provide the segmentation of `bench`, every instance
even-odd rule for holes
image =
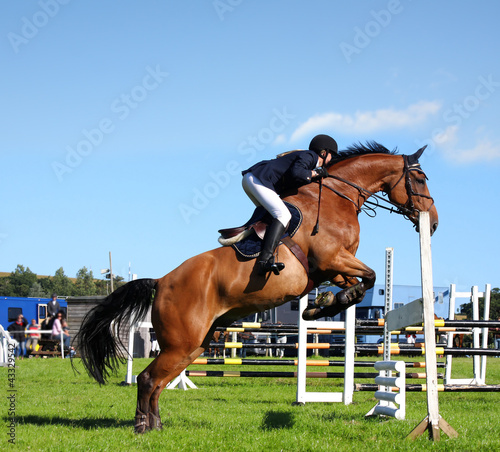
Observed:
[[[32,356],[45,356],[43,357],[52,356],[61,356],[60,345],[60,341],[48,339],[40,339],[38,343],[38,350],[30,352]]]

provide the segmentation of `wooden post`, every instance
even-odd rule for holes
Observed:
[[[435,332],[434,321],[434,304],[432,270],[431,245],[430,236],[430,224],[428,212],[420,212],[419,220],[420,242],[421,270],[422,293],[424,324],[425,354],[426,369],[427,399],[428,414],[423,420],[407,437],[414,439],[428,430],[430,438],[435,441],[440,441],[440,429],[450,437],[457,437],[458,434],[439,414],[437,379],[437,365]]]

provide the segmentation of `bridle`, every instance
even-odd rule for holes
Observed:
[[[401,176],[395,184],[387,190],[386,194],[391,193],[404,178],[405,187],[408,199],[404,205],[396,203],[354,183],[338,176],[330,174],[327,177],[344,183],[354,188],[358,191],[358,201],[356,202],[348,196],[332,187],[322,183],[323,180],[318,181],[320,185],[318,203],[318,212],[317,221],[313,231],[313,236],[319,231],[319,218],[322,190],[323,186],[340,197],[349,201],[356,207],[356,212],[358,215],[362,211],[371,217],[376,217],[376,208],[381,208],[387,210],[391,213],[396,213],[401,215],[406,219],[411,220],[418,212],[414,204],[413,197],[419,197],[432,200],[431,206],[426,211],[430,211],[434,204],[434,200],[431,196],[414,191],[410,175],[414,170],[428,179],[418,162],[409,164],[408,156],[403,155],[404,165],[403,171]],[[375,203],[367,199],[371,197],[375,198]],[[389,206],[379,204],[381,202],[391,205]],[[364,202],[359,202],[361,197]]]

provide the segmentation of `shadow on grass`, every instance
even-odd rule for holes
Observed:
[[[41,426],[52,425],[56,425],[68,427],[81,428],[87,430],[94,430],[102,428],[120,428],[124,427],[129,428],[134,428],[134,420],[124,420],[113,418],[96,418],[74,419],[56,416],[54,417],[31,415],[27,415],[17,418],[18,424],[28,424]]]
[[[275,411],[268,411],[265,415],[261,426],[262,430],[287,429],[293,428],[294,423],[293,418],[291,413],[287,412]]]

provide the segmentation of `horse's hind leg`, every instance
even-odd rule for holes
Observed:
[[[165,386],[199,355],[198,349],[192,353],[179,347],[178,349],[164,349],[137,378],[138,390],[136,415],[135,418],[135,433],[142,433],[152,429],[161,429],[161,423],[158,404],[158,399],[161,392]]]

